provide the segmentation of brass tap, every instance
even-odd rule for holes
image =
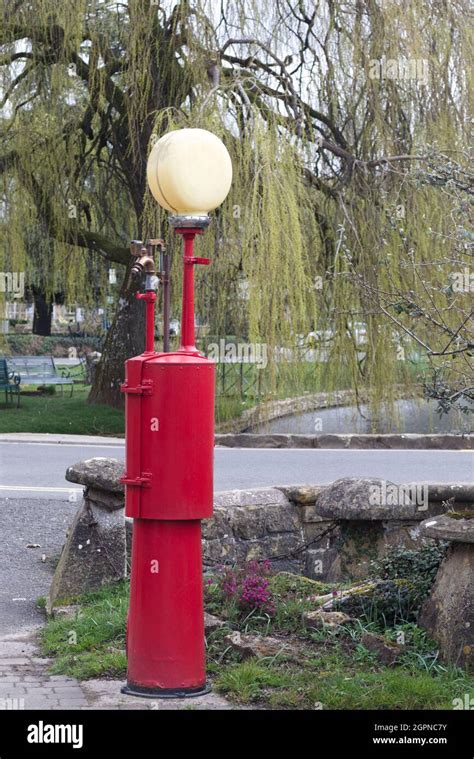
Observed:
[[[131,275],[134,279],[139,276],[144,272],[147,274],[154,275],[155,273],[155,263],[153,258],[147,253],[136,260],[131,269]]]
[[[145,244],[141,241],[133,240],[130,246],[132,256],[136,259],[131,268],[130,273],[130,280],[139,278],[144,272],[149,277],[154,277],[156,274],[154,255],[155,247],[159,247],[161,252],[165,246],[163,239],[148,239]]]
[[[131,268],[130,275],[133,278],[137,278],[145,272],[148,275],[155,275],[156,273],[152,246],[148,244],[144,246],[141,241],[132,241],[131,246],[131,253],[136,259]]]

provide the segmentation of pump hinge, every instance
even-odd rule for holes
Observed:
[[[142,384],[138,384],[137,386],[129,386],[126,382],[121,385],[121,392],[132,395],[151,395],[153,390],[153,384],[152,380],[144,380]]]
[[[128,477],[125,475],[120,478],[120,482],[128,486],[137,487],[151,487],[151,480],[152,476],[151,473],[145,472],[141,476],[135,477]]]

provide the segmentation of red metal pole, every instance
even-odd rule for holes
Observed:
[[[154,353],[154,331],[155,311],[156,293],[153,291],[147,291],[144,293],[136,293],[136,298],[145,300],[146,304],[146,330],[145,353]]]
[[[180,350],[195,350],[194,317],[194,268],[192,263],[195,233],[191,232],[183,235],[184,239],[184,259],[183,282],[182,314],[181,337],[181,341]]]
[[[194,304],[194,272],[193,268],[195,264],[200,264],[209,265],[210,259],[194,256],[194,239],[197,234],[202,234],[204,230],[201,228],[181,228],[177,227],[174,231],[178,234],[182,234],[184,239],[184,251],[183,260],[184,264],[183,279],[183,294],[182,307],[181,340],[179,351],[197,353],[197,349],[195,345]]]
[[[170,268],[170,257],[168,253],[163,253],[161,257],[162,261],[162,281],[163,303],[163,352],[169,352],[170,348]]]
[[[196,352],[195,340],[194,309],[194,263],[196,262],[194,256],[194,242],[195,236],[202,230],[188,229],[177,229],[176,232],[181,233],[184,239],[184,259],[183,282],[182,314],[181,327],[181,342],[179,350],[185,351]]]

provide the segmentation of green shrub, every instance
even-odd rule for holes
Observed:
[[[81,337],[71,337],[67,335],[60,335],[42,336],[31,334],[10,334],[6,336],[5,341],[7,345],[7,353],[14,355],[53,355],[57,357],[66,357],[68,354],[68,348],[74,347],[82,351],[86,346],[92,350],[102,351],[103,338],[95,336]]]
[[[416,622],[420,607],[429,593],[434,581],[439,566],[445,554],[447,543],[430,544],[415,550],[410,550],[403,547],[396,547],[389,550],[384,558],[371,562],[371,574],[379,579],[373,590],[355,594],[348,599],[337,602],[333,606],[353,615],[374,623],[383,628],[392,627],[398,624]]]
[[[415,584],[420,591],[427,595],[433,584],[440,564],[445,554],[447,546],[446,542],[430,544],[415,550],[409,550],[402,547],[394,548],[388,551],[386,556],[372,564],[373,574],[386,580],[408,579]]]
[[[362,592],[357,592],[348,597],[333,602],[333,609],[343,611],[351,616],[364,619],[377,625],[382,628],[391,627],[406,622],[415,622],[421,605],[426,595],[426,586],[405,579],[379,580],[373,589]]]
[[[384,628],[394,626],[398,624],[416,622],[419,611],[433,584],[440,564],[446,552],[447,543],[430,544],[414,550],[397,547],[390,549],[382,559],[371,562],[372,574],[380,579],[372,591],[362,594],[356,594],[343,603],[344,611],[357,617],[362,617]]]
[[[50,385],[44,384],[46,385],[42,385],[38,386],[37,391],[38,394],[44,396],[51,396],[56,395],[56,388],[54,385]]]

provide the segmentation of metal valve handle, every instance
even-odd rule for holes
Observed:
[[[160,263],[165,257],[164,252],[166,248],[164,241],[159,238],[144,241],[135,240],[131,241],[130,248],[132,256],[136,259],[130,270],[130,278],[134,279],[145,273],[145,293],[137,292],[135,297],[146,301],[146,343],[145,352],[154,353],[154,331],[155,311],[156,291],[161,278],[166,287],[166,291],[163,298],[164,312],[168,306],[168,324],[169,322],[169,267],[167,272],[161,272],[157,275],[155,264],[155,248],[160,247]],[[169,329],[166,325],[166,321],[164,318],[164,324],[168,338]],[[164,350],[169,350],[166,346],[167,342],[164,338]]]

